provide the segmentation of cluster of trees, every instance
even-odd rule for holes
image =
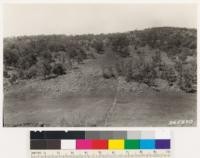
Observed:
[[[149,86],[156,86],[155,82],[157,78],[158,79],[162,79],[166,81],[167,81],[169,86],[173,86],[177,85],[180,89],[186,92],[194,92],[196,91],[197,77],[196,63],[194,61],[190,62],[184,63],[179,60],[173,63],[175,64],[173,65],[169,65],[164,61],[163,60],[160,55],[160,51],[155,51],[155,55],[151,57],[150,56],[150,60],[145,60],[143,53],[140,53],[133,57],[132,56],[128,58],[124,59],[119,57],[115,55],[112,55],[115,57],[110,57],[109,60],[113,63],[107,66],[103,69],[103,74],[104,78],[118,78],[116,77],[121,76],[125,77],[126,81],[129,82],[133,81],[146,84]]]
[[[65,73],[72,68],[73,62],[82,63],[86,56],[86,52],[85,47],[82,47],[81,43],[75,39],[65,36],[61,35],[53,35],[49,36],[28,36],[12,38],[8,38],[4,39],[4,77],[15,76],[19,79],[26,79],[35,78],[41,76],[44,78],[46,78],[53,74],[56,75],[61,75]]]
[[[41,77],[46,79],[52,75],[56,76],[64,74],[71,70],[75,64],[79,64],[83,63],[85,59],[94,58],[94,53],[104,55],[106,59],[103,64],[103,77],[108,78],[115,78],[120,75],[125,77],[128,82],[134,81],[146,83],[150,86],[154,85],[154,81],[157,77],[168,81],[170,85],[177,83],[182,90],[190,92],[196,82],[196,61],[187,61],[188,55],[196,60],[197,31],[194,29],[163,27],[161,28],[154,28],[137,31],[139,30],[123,33],[102,34],[96,35],[91,34],[85,35],[70,36],[62,35],[49,35],[29,36],[25,36],[9,38],[4,38],[4,77],[9,78],[12,83],[18,79],[28,79]],[[139,48],[147,46],[154,50],[154,54],[148,62],[145,59],[142,53]],[[161,59],[161,53],[162,51],[166,52],[169,58],[171,59],[175,66],[170,66]]]
[[[197,39],[197,30],[195,29],[180,28],[168,27],[154,27],[156,28],[152,28],[139,31],[134,31],[130,33],[134,36],[130,36],[130,38],[133,37],[132,40],[134,43],[135,39],[135,33],[137,38],[136,42],[137,41],[140,45],[145,45],[147,44],[153,48],[158,48],[165,51],[169,53],[171,50],[178,49],[187,48],[192,49],[196,49],[197,42],[196,37]],[[174,55],[176,54],[171,54]]]
[[[124,76],[127,82],[135,81],[137,82],[144,83],[150,86],[153,86],[154,84],[154,80],[157,78],[163,78],[167,79],[168,76],[171,80],[171,78],[170,74],[166,74],[171,72],[167,71],[164,71],[164,67],[168,68],[167,67],[167,65],[163,64],[161,59],[160,56],[155,55],[150,61],[145,60],[144,53],[140,53],[138,54],[125,59],[117,57],[117,56],[110,58],[110,62],[111,60],[115,60],[114,64],[111,65],[106,67],[104,72],[104,76],[107,78],[111,78],[112,77],[116,78],[119,76]]]

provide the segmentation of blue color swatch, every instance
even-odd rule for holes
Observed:
[[[153,139],[144,139],[140,140],[140,149],[155,149],[155,140]]]

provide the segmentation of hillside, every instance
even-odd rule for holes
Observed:
[[[27,36],[4,39],[4,125],[7,126],[150,126],[167,126],[170,120],[180,120],[182,119],[193,120],[191,126],[196,124],[196,51],[196,30],[183,28],[170,28],[154,28],[123,33],[92,35],[69,36],[61,35],[53,35]],[[153,112],[155,116],[150,116]],[[185,124],[179,126],[189,126]]]

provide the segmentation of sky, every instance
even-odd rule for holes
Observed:
[[[141,29],[152,27],[156,27],[169,26],[178,27],[197,28],[197,7],[193,4],[5,4],[3,8],[3,29],[4,37],[24,35],[52,34],[65,34],[70,35],[95,33],[93,34],[106,33],[121,32],[132,31],[136,29],[140,30]]]

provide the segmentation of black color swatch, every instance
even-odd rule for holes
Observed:
[[[67,131],[69,132],[61,131],[47,131],[37,132],[31,131],[30,135],[30,139],[85,139],[85,131]]]

